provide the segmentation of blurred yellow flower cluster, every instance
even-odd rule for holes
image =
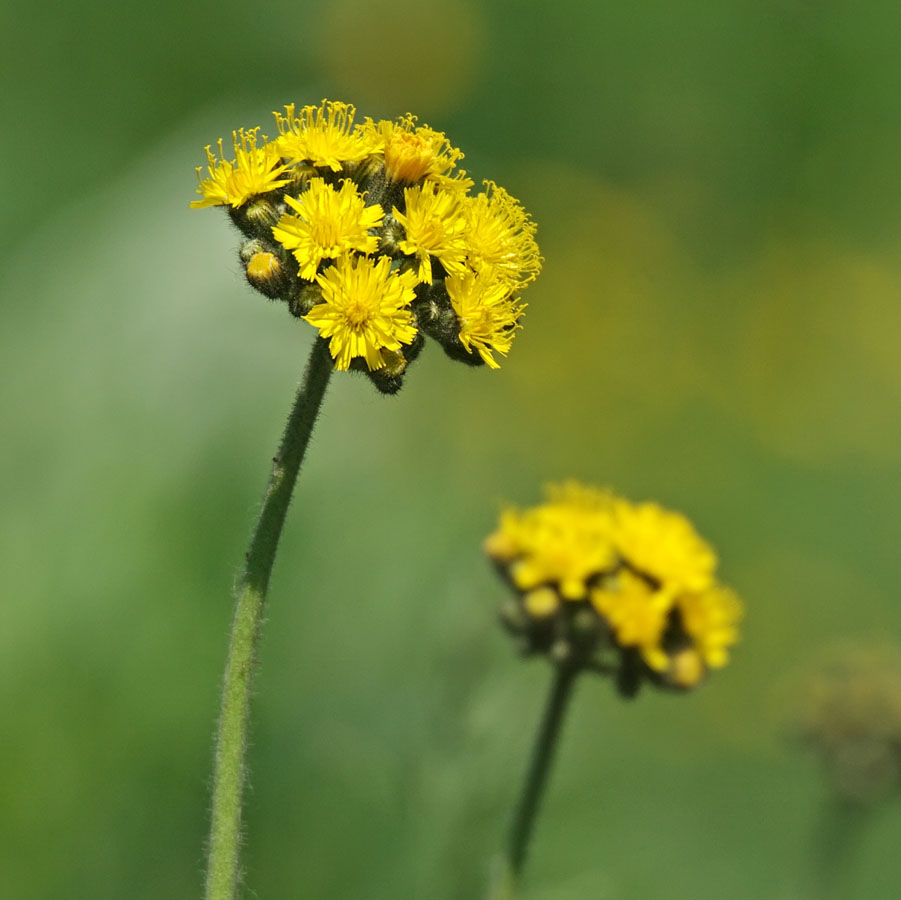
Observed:
[[[688,688],[700,682],[708,669],[722,667],[728,660],[728,650],[738,639],[737,626],[743,611],[737,596],[716,581],[716,555],[684,516],[653,503],[633,503],[606,491],[571,482],[548,488],[546,502],[533,508],[503,510],[497,530],[485,541],[485,550],[517,592],[516,600],[503,609],[504,624],[521,639],[524,652],[546,652],[558,661],[616,673],[624,690],[634,692],[643,676],[659,685]]]
[[[426,335],[436,340],[452,358],[474,365],[500,366],[494,354],[507,355],[525,308],[518,296],[538,275],[542,262],[534,236],[536,226],[517,200],[492,182],[485,182],[483,192],[471,195],[472,181],[457,165],[464,155],[443,135],[407,115],[395,121],[355,121],[354,106],[326,99],[318,106],[286,106],[284,114],[274,113],[279,136],[271,141],[255,128],[234,133],[234,159],[227,159],[220,139],[218,158],[207,146],[208,170],[198,169],[200,198],[191,207],[224,206],[247,239],[240,252],[248,281],[268,297],[285,301],[292,313],[316,327],[328,344],[337,370],[357,369],[366,372],[381,391],[398,390],[404,371],[421,349]]]

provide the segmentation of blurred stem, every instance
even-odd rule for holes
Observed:
[[[205,900],[233,900],[238,883],[242,804],[250,694],[255,658],[269,580],[291,496],[333,367],[326,342],[318,338],[314,344],[273,465],[236,593],[236,605],[224,677],[214,765],[211,824]]]
[[[575,666],[560,665],[556,667],[544,714],[539,729],[520,798],[512,821],[502,870],[498,874],[491,893],[491,900],[513,900],[525,863],[532,832],[559,741],[561,727],[579,668]]]
[[[867,806],[836,797],[824,804],[814,841],[813,878],[813,897],[817,900],[835,900],[856,896],[851,884],[855,856],[870,818],[870,810]]]

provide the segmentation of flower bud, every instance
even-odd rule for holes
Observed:
[[[528,619],[524,612],[520,603],[515,599],[511,597],[506,600],[501,606],[499,612],[499,618],[504,627],[513,634],[521,634],[528,628]]]
[[[273,200],[266,196],[259,196],[252,199],[242,206],[228,209],[230,216],[235,225],[247,236],[271,237],[271,229],[279,220],[281,213],[278,205]]]
[[[381,252],[389,256],[396,256],[400,252],[399,245],[400,241],[404,240],[404,232],[403,228],[397,220],[392,216],[386,216],[379,240],[379,247]]]
[[[552,662],[559,665],[569,662],[573,655],[573,649],[571,643],[564,638],[560,638],[551,645],[549,653],[549,657]]]
[[[276,299],[283,296],[288,286],[288,281],[281,263],[276,255],[267,251],[260,251],[252,254],[246,264],[245,272],[248,282],[256,289],[271,299]]]
[[[289,297],[288,304],[291,314],[298,318],[305,316],[317,305],[323,302],[322,290],[318,284],[301,283],[299,288]]]
[[[527,593],[523,598],[523,607],[530,617],[537,619],[545,618],[556,612],[560,604],[560,600],[556,592],[548,587],[542,587]]]
[[[675,652],[669,659],[669,667],[663,676],[665,683],[677,688],[688,689],[697,686],[706,675],[706,668],[702,658],[696,649],[688,647]]]
[[[291,180],[286,188],[286,193],[292,196],[295,196],[302,193],[306,188],[310,179],[317,176],[318,172],[316,168],[307,164],[300,164],[289,170],[288,174]]]

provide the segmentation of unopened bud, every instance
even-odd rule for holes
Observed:
[[[381,351],[384,362],[384,366],[381,371],[386,375],[390,377],[396,377],[402,374],[405,370],[407,366],[407,361],[402,352],[385,349]]]
[[[316,168],[308,164],[299,164],[290,170],[291,180],[286,189],[286,193],[292,196],[297,196],[305,190],[310,179],[318,175]]]
[[[281,263],[274,253],[263,251],[254,253],[247,262],[245,272],[248,282],[256,289],[268,297],[275,299],[283,296],[288,283]]]
[[[263,196],[258,196],[241,207],[229,209],[229,213],[236,226],[247,236],[271,237],[271,227],[280,220],[280,210],[271,199]]]
[[[550,616],[559,609],[560,601],[557,592],[549,587],[541,587],[527,593],[523,598],[523,606],[528,615],[536,619],[542,619]]]
[[[572,646],[566,639],[560,638],[554,642],[550,648],[549,655],[551,661],[560,664],[568,662],[572,656]]]
[[[513,633],[520,633],[526,630],[528,626],[528,621],[519,602],[514,598],[510,596],[501,606],[499,612],[499,617],[501,622],[507,629]]]
[[[669,658],[669,666],[664,676],[665,681],[675,687],[689,689],[699,684],[706,674],[706,667],[700,654],[696,649],[690,647],[678,651]]]
[[[290,312],[295,316],[300,318],[306,315],[317,305],[323,302],[322,291],[318,284],[303,284],[289,299],[288,304]]]
[[[392,216],[387,216],[380,234],[379,241],[380,251],[384,254],[390,256],[396,256],[399,252],[399,243],[405,239],[404,229],[396,219]]]
[[[575,633],[581,638],[594,638],[600,630],[601,626],[601,622],[596,612],[590,607],[585,607],[577,610],[572,617],[571,625]]]

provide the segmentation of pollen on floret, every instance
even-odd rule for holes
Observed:
[[[267,193],[287,184],[289,179],[283,177],[288,167],[284,165],[276,147],[263,136],[261,145],[257,146],[259,127],[247,130],[241,129],[233,134],[234,161],[226,159],[221,138],[218,142],[219,158],[214,155],[210,146],[205,147],[208,163],[207,170],[209,177],[203,179],[201,166],[197,170],[199,185],[197,192],[203,198],[190,203],[191,208],[201,208],[220,205],[238,208],[254,196]]]
[[[405,239],[399,242],[399,249],[405,254],[414,256],[419,260],[418,277],[420,282],[427,283],[432,281],[432,258],[437,259],[449,274],[462,274],[467,271],[466,260],[467,247],[465,239],[466,221],[462,212],[462,199],[459,195],[443,190],[432,182],[404,190],[405,212],[401,213],[395,206],[393,216],[405,228]]]
[[[488,274],[506,283],[514,290],[521,290],[536,278],[541,269],[542,261],[535,238],[536,226],[519,202],[506,191],[490,181],[485,181],[485,191],[466,200],[467,240],[470,265],[481,274]]]
[[[381,140],[378,135],[359,126],[354,127],[355,106],[343,102],[323,100],[320,106],[305,106],[295,113],[295,104],[286,105],[284,115],[273,112],[280,135],[276,142],[279,152],[287,159],[320,167],[326,167],[337,172],[346,164],[358,162],[380,150]]]
[[[287,249],[292,250],[299,265],[298,273],[301,278],[309,281],[313,280],[322,261],[326,259],[336,259],[353,251],[369,254],[375,252],[378,246],[378,238],[368,232],[382,224],[383,217],[382,206],[365,204],[365,200],[353,182],[346,178],[338,190],[320,178],[310,179],[307,189],[297,199],[286,195],[285,202],[295,213],[285,213],[272,231],[276,239]]]
[[[395,121],[381,121],[377,124],[369,122],[364,129],[381,138],[386,177],[391,181],[409,185],[417,183],[427,177],[443,181],[464,155],[460,150],[452,146],[445,135],[425,125],[417,126],[415,116],[408,114]]]
[[[526,306],[512,297],[509,285],[490,276],[468,272],[447,277],[445,285],[459,324],[459,340],[468,353],[476,352],[490,368],[496,369],[500,367],[493,355],[494,351],[505,357],[509,351],[516,331],[519,327]]]
[[[322,290],[323,302],[313,307],[304,318],[318,329],[321,337],[329,339],[329,349],[338,370],[347,370],[354,359],[363,358],[370,371],[384,368],[386,361],[383,351],[397,351],[416,340],[417,330],[409,305],[415,297],[415,273],[391,271],[391,259],[383,256],[377,260],[359,256],[345,256],[315,278]]]

